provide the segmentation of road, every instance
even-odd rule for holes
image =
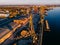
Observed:
[[[8,31],[9,29],[4,31],[1,31],[2,33],[5,34],[5,35],[0,38],[0,44],[3,43],[6,39],[8,39],[10,36],[13,35],[13,33],[16,31],[16,29],[18,29],[19,27],[22,27],[25,26],[28,23],[29,18],[26,18],[25,20],[22,20],[20,19],[22,21],[22,24],[17,24],[17,23],[11,22],[10,25],[13,28],[11,31]],[[0,35],[2,35],[1,33]],[[3,44],[4,45],[5,43]],[[8,32],[8,33],[7,33]],[[6,33],[6,34],[5,33]]]

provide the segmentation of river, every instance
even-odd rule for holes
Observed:
[[[43,45],[60,45],[60,7],[57,7],[52,10],[48,11],[48,16],[45,17],[45,20],[48,20],[50,28],[51,31],[49,32],[44,32],[43,41]]]

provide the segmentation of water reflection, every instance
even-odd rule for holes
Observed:
[[[51,32],[47,33],[48,32],[44,32],[44,37],[43,41],[44,41],[43,45],[60,45],[60,39],[59,41],[60,37],[60,7],[57,7],[52,10],[48,12],[48,16],[44,18],[48,20],[51,30]]]

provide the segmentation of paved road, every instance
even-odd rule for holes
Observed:
[[[27,24],[29,19],[27,18],[24,20],[22,20],[23,22],[22,21],[23,25],[14,23],[12,22],[9,24],[12,26],[13,30],[12,30],[8,33],[7,33],[1,38],[0,39],[0,43],[4,42],[4,44],[1,45],[6,45],[10,42],[7,41],[7,43],[3,41],[5,41],[8,37],[9,38],[8,41],[10,38],[10,41],[13,36],[13,32],[15,32],[17,28],[21,27],[22,26],[23,27]],[[12,36],[11,37],[11,35],[12,35]]]

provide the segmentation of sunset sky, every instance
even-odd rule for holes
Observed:
[[[56,5],[60,4],[60,0],[0,0],[0,5],[34,5],[32,4],[36,5],[43,4],[41,5],[50,4],[58,4]]]

